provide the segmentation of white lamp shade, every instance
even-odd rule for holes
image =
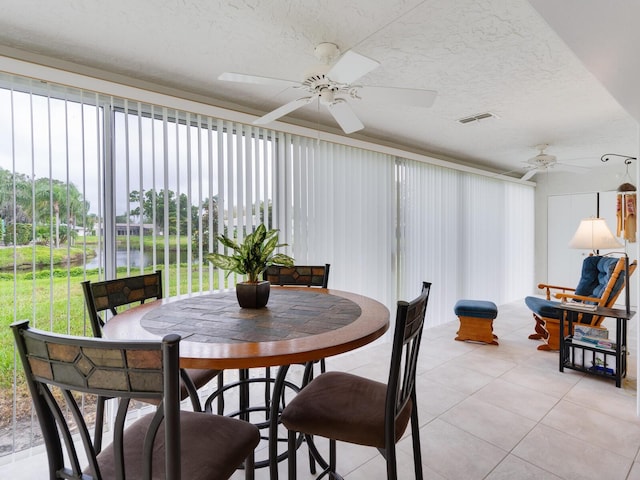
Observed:
[[[603,218],[590,218],[582,220],[575,234],[569,243],[569,248],[598,250],[599,249],[609,249],[618,248],[623,246],[615,237],[607,225]]]

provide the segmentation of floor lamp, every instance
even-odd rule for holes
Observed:
[[[625,246],[614,236],[603,218],[590,217],[581,221],[573,237],[569,243],[569,248],[592,250],[595,255],[601,249],[612,249]],[[629,258],[626,252],[623,252],[625,260],[625,301],[626,313],[630,314],[630,309],[629,274]]]

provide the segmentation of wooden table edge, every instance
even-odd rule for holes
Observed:
[[[188,337],[182,340],[180,344],[181,367],[186,368],[219,369],[230,369],[263,367],[302,363],[345,353],[370,343],[379,338],[389,329],[390,311],[381,303],[363,295],[332,289],[323,289],[303,287],[271,287],[275,289],[300,290],[339,296],[355,302],[362,310],[361,316],[350,324],[335,330],[316,335],[292,339],[264,342],[230,343],[205,343],[189,342]],[[140,320],[145,314],[161,305],[198,295],[210,294],[211,291],[155,300],[130,309],[110,319],[105,328],[105,338],[114,340],[121,339],[159,340],[161,337],[145,330],[140,324]]]

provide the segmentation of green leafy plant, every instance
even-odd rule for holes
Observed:
[[[267,230],[264,224],[260,224],[254,231],[245,237],[243,243],[239,244],[234,240],[224,235],[217,235],[217,239],[226,247],[235,250],[233,254],[210,253],[203,256],[219,269],[227,270],[227,276],[232,272],[242,275],[247,275],[249,283],[258,283],[260,274],[272,265],[293,266],[294,261],[292,257],[281,253],[274,253],[276,248],[289,245],[278,243],[279,230],[275,229]]]

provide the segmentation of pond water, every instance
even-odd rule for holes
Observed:
[[[126,249],[118,249],[116,252],[116,266],[119,267],[128,265],[133,268],[147,267],[153,265],[153,255],[152,251],[130,251],[128,254]],[[98,254],[84,265],[86,269],[99,268],[101,260],[104,267],[104,261]],[[156,264],[159,265],[165,263],[165,253],[163,248],[156,251]],[[185,263],[188,257],[187,249],[180,249],[180,262]],[[169,263],[175,263],[178,255],[174,249],[169,252]],[[82,266],[80,264],[76,266]]]

